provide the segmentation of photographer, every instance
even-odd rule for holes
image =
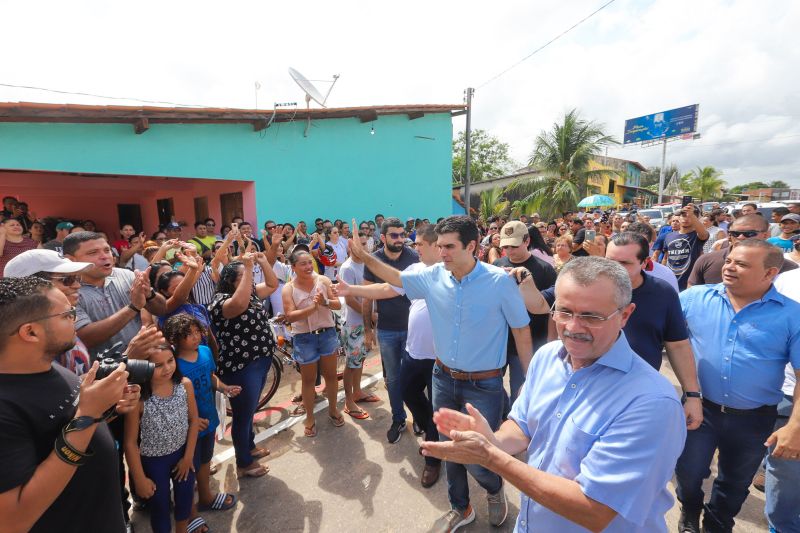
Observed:
[[[126,531],[119,491],[116,446],[102,415],[115,405],[118,415],[130,411],[138,401],[138,390],[126,389],[128,374],[123,364],[105,379],[95,380],[98,364],[93,365],[82,381],[63,367],[52,364],[55,355],[71,348],[75,338],[75,311],[64,294],[47,281],[36,277],[0,279],[0,435],[0,464],[3,474],[0,481],[0,532],[102,531],[107,532]]]

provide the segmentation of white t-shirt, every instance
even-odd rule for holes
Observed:
[[[676,277],[674,273],[671,269],[664,265],[660,263],[653,261],[653,270],[647,273],[655,277],[661,279],[668,282],[675,290],[676,292],[680,292]]]
[[[792,254],[790,253],[785,253],[784,256],[785,261],[790,261],[796,264],[800,265],[797,261],[792,258]]]
[[[276,260],[272,267],[273,270],[278,280],[278,287],[269,297],[273,312],[273,316],[284,312],[282,298],[282,289],[285,284],[293,278],[293,273],[290,266]]]
[[[410,357],[418,360],[431,359],[436,358],[433,336],[433,329],[426,303],[424,299],[412,299],[409,313],[406,349]],[[408,266],[405,270],[407,272],[415,272],[427,268],[424,263],[420,262]],[[392,289],[399,294],[404,295],[405,291],[401,288],[392,286]]]
[[[348,258],[340,268],[339,275],[343,281],[349,285],[361,285],[364,278],[364,264],[353,261],[352,258]],[[345,324],[349,327],[355,327],[363,324],[363,316],[360,309],[354,309],[347,305],[344,297],[339,297],[344,308]]]
[[[800,303],[800,269],[795,269],[779,275],[775,280],[774,285],[777,291],[783,295]],[[785,380],[782,387],[784,395],[793,396],[796,382],[796,376],[790,362],[785,369]]]
[[[348,257],[348,240],[340,236],[338,243],[335,244],[329,240],[326,244],[331,246],[336,253],[337,261],[343,263]],[[338,273],[338,268],[326,266],[325,269],[324,275],[333,281]]]

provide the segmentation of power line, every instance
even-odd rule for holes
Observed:
[[[497,79],[516,67],[534,55],[562,37],[595,15],[614,2],[616,0],[610,0],[593,12],[574,24],[570,27],[559,34],[512,65],[486,81],[476,87],[479,89]]]
[[[53,93],[62,94],[84,96],[106,99],[134,101],[138,102],[156,104],[166,104],[174,106],[187,107],[196,107],[201,108],[214,106],[210,106],[195,104],[187,104],[164,101],[156,101],[136,98],[109,96],[95,94],[82,92],[74,92],[55,89],[46,88],[31,86],[0,83],[0,86],[4,87],[24,89],[35,90]]]

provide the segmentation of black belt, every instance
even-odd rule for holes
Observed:
[[[308,332],[309,334],[318,335],[319,335],[329,330],[331,330],[335,328],[333,327],[324,327],[326,328],[322,328]]]
[[[703,405],[713,410],[728,414],[741,415],[751,415],[756,414],[773,415],[777,414],[777,405],[765,405],[751,409],[738,409],[718,404],[706,398],[703,398]]]

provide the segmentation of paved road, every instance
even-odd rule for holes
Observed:
[[[385,433],[391,422],[387,393],[380,378],[380,360],[373,354],[367,361],[363,378],[374,382],[369,386],[383,401],[366,405],[372,419],[358,421],[346,416],[346,426],[337,429],[327,422],[324,409],[317,416],[319,430],[316,438],[304,438],[302,423],[281,429],[296,420],[288,416],[291,396],[299,391],[299,374],[287,367],[280,388],[272,403],[274,408],[262,414],[257,426],[261,436],[270,436],[260,444],[268,446],[272,453],[263,463],[270,467],[270,473],[263,478],[237,480],[234,460],[223,461],[212,483],[216,488],[238,494],[239,502],[233,511],[203,513],[212,531],[245,533],[298,531],[318,533],[381,532],[425,532],[438,517],[448,510],[446,483],[444,476],[431,489],[424,489],[418,484],[424,462],[418,454],[418,441],[409,428],[398,444],[391,445],[386,442]],[[509,518],[502,528],[491,528],[486,521],[486,502],[483,490],[473,483],[471,493],[478,517],[474,523],[461,532],[512,531],[518,510],[519,492],[512,486],[506,486],[509,503]],[[737,520],[736,533],[762,532],[768,530],[763,515],[764,495],[751,488],[751,494]],[[138,533],[150,531],[147,513],[134,513],[134,523]],[[230,455],[230,440],[217,442],[217,457],[225,458]],[[680,509],[676,506],[667,514],[669,530],[675,531]],[[665,364],[664,373],[676,384],[669,366]]]

